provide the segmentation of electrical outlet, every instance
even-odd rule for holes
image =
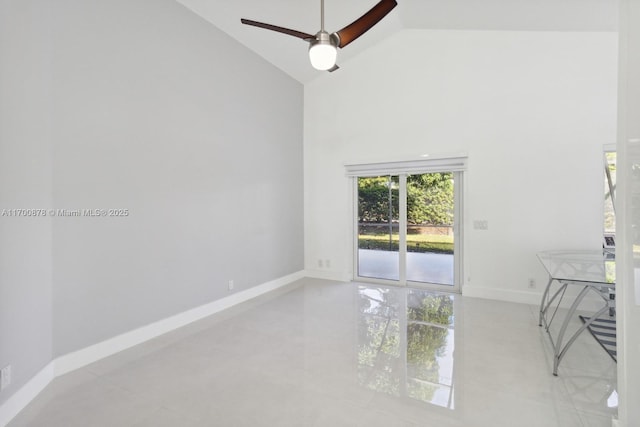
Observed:
[[[488,230],[488,221],[486,220],[474,220],[473,223],[473,228],[477,230]]]
[[[1,369],[0,372],[0,390],[2,390],[9,386],[11,383],[12,378],[11,377],[11,365],[7,365],[7,366]]]
[[[229,280],[228,284],[228,288],[229,290],[233,290],[234,288],[234,280]]]
[[[530,277],[528,284],[528,288],[533,289],[537,288],[536,287],[536,284],[535,279],[531,278]]]
[[[318,266],[319,268],[323,268],[323,263],[322,259],[318,259]]]
[[[325,264],[324,262],[326,268],[330,268],[331,263],[329,259],[325,260]]]

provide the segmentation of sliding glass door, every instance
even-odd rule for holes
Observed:
[[[454,282],[454,245],[455,241],[454,230],[454,219],[455,215],[454,202],[455,186],[453,172],[438,172],[407,175],[407,219],[406,223],[407,239],[406,281],[453,286]]]
[[[388,176],[364,177],[358,178],[358,276],[363,277],[398,281],[400,277],[399,260],[399,175],[390,175]]]
[[[356,177],[357,211],[356,277],[394,283],[404,285],[409,284],[426,286],[454,291],[458,291],[460,257],[457,249],[460,245],[459,239],[460,185],[462,172],[444,171],[442,172],[406,173],[362,177]]]

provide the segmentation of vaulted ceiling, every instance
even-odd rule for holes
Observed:
[[[342,67],[348,66],[349,59],[376,43],[398,31],[405,29],[509,30],[518,31],[617,31],[617,0],[398,0],[398,6],[376,26],[360,38],[338,52],[338,64]],[[306,83],[325,73],[312,68],[307,56],[308,43],[300,39],[275,32],[240,24],[240,17],[314,34],[320,29],[320,0],[176,0],[181,3],[291,76],[302,83]],[[344,27],[375,5],[378,0],[325,0],[325,28],[330,33]]]

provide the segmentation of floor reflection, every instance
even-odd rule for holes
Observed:
[[[400,397],[406,397],[450,409],[454,409],[454,296],[439,294],[430,291],[400,288],[360,286],[358,290],[359,311],[358,324],[358,377],[360,385],[376,391]]]

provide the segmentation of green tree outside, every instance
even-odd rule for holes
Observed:
[[[420,233],[420,226],[440,226],[449,227],[453,226],[454,190],[453,173],[447,172],[410,175],[407,178],[407,221],[409,225],[407,243],[407,251],[415,252],[453,253],[453,235],[426,234]],[[359,249],[367,249],[397,251],[399,242],[398,228],[399,220],[399,176],[381,176],[375,177],[358,178]]]

